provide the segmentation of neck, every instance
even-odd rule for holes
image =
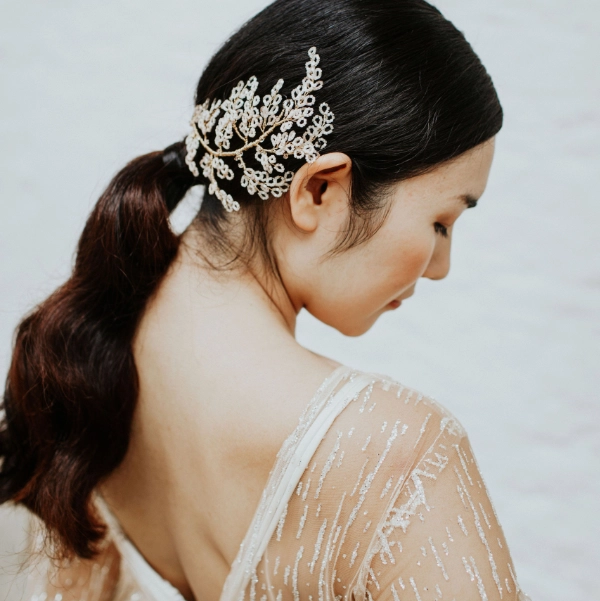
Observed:
[[[215,301],[235,319],[235,315],[243,315],[246,319],[260,315],[263,327],[267,321],[271,330],[285,336],[295,338],[297,315],[302,307],[295,305],[280,278],[261,261],[257,258],[248,265],[239,265],[232,269],[216,269],[206,264],[202,257],[210,255],[200,233],[190,227],[182,236],[180,250],[174,262],[188,273],[193,286],[195,281],[198,287],[193,289],[199,294],[194,302],[208,302],[211,307],[215,309]]]

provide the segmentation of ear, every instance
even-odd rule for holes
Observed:
[[[345,153],[334,152],[319,156],[314,162],[303,165],[295,174],[290,184],[289,193],[289,198],[292,220],[297,227],[306,232],[312,232],[316,230],[320,222],[327,221],[335,213],[345,213],[347,206],[351,180],[352,161]]]

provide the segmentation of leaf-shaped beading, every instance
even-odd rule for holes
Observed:
[[[205,177],[209,180],[209,193],[213,194],[220,200],[227,211],[238,211],[241,205],[219,187],[217,179],[233,180],[234,172],[222,158],[232,157],[242,171],[241,184],[251,195],[258,194],[260,198],[266,200],[271,196],[279,197],[289,190],[289,184],[295,174],[278,161],[276,157],[304,159],[309,163],[314,162],[326,144],[324,137],[332,132],[334,116],[326,102],[319,106],[319,114],[315,114],[315,96],[311,93],[322,88],[322,70],[318,66],[320,59],[314,46],[308,50],[309,60],[305,63],[306,74],[301,83],[291,91],[291,97],[284,100],[280,91],[285,82],[280,78],[268,93],[261,98],[257,93],[258,81],[254,75],[247,82],[239,81],[226,100],[207,100],[195,108],[191,122],[192,130],[186,138],[186,163],[193,174],[198,178],[199,172],[195,159],[198,150],[201,145],[205,152],[199,164]],[[252,148],[256,149],[255,158],[262,169],[250,169],[243,160],[244,152]],[[235,134],[242,144],[241,148],[231,149]],[[306,130],[300,136],[295,133],[293,126]],[[214,129],[214,148],[208,138]],[[262,144],[269,139],[272,147],[266,149]],[[274,171],[284,174],[272,176]]]

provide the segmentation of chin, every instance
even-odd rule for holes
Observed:
[[[317,319],[323,323],[335,329],[345,336],[352,337],[357,337],[362,335],[369,331],[381,314],[381,312],[371,313],[363,312],[359,313],[354,311],[343,311],[341,307],[336,311],[328,307],[323,311],[319,311],[317,307],[309,307],[304,307]]]
[[[350,337],[357,337],[362,335],[369,331],[376,321],[376,318],[369,320],[344,320],[334,323],[329,323],[329,325],[337,330],[344,335]]]

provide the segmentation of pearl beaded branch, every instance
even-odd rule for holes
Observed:
[[[224,162],[223,157],[232,157],[242,171],[241,183],[251,195],[257,193],[260,198],[266,200],[270,195],[278,197],[288,191],[294,172],[286,170],[277,157],[286,159],[290,156],[312,163],[319,157],[319,150],[326,147],[324,136],[332,132],[334,115],[326,103],[320,103],[318,115],[312,107],[315,103],[315,97],[310,93],[323,87],[321,79],[322,71],[318,66],[320,59],[314,46],[308,50],[309,60],[306,64],[306,75],[298,86],[292,90],[291,98],[283,101],[280,92],[285,81],[279,79],[269,94],[262,98],[255,94],[259,82],[253,75],[246,83],[241,81],[235,86],[227,100],[206,100],[202,105],[196,105],[191,122],[192,130],[185,140],[187,152],[185,161],[192,173],[198,178],[199,170],[194,158],[200,146],[206,151],[199,163],[204,175],[210,182],[208,191],[219,199],[228,212],[240,210],[240,204],[218,186],[217,179],[232,180],[235,172]],[[263,169],[256,170],[248,167],[244,162],[243,153],[253,148],[257,149],[254,156]],[[243,143],[241,148],[229,151],[234,132]],[[214,143],[218,149],[212,148],[208,138],[216,124]],[[301,136],[294,131],[293,126],[306,129]],[[262,145],[270,137],[271,148]],[[306,127],[310,117],[313,123]]]

